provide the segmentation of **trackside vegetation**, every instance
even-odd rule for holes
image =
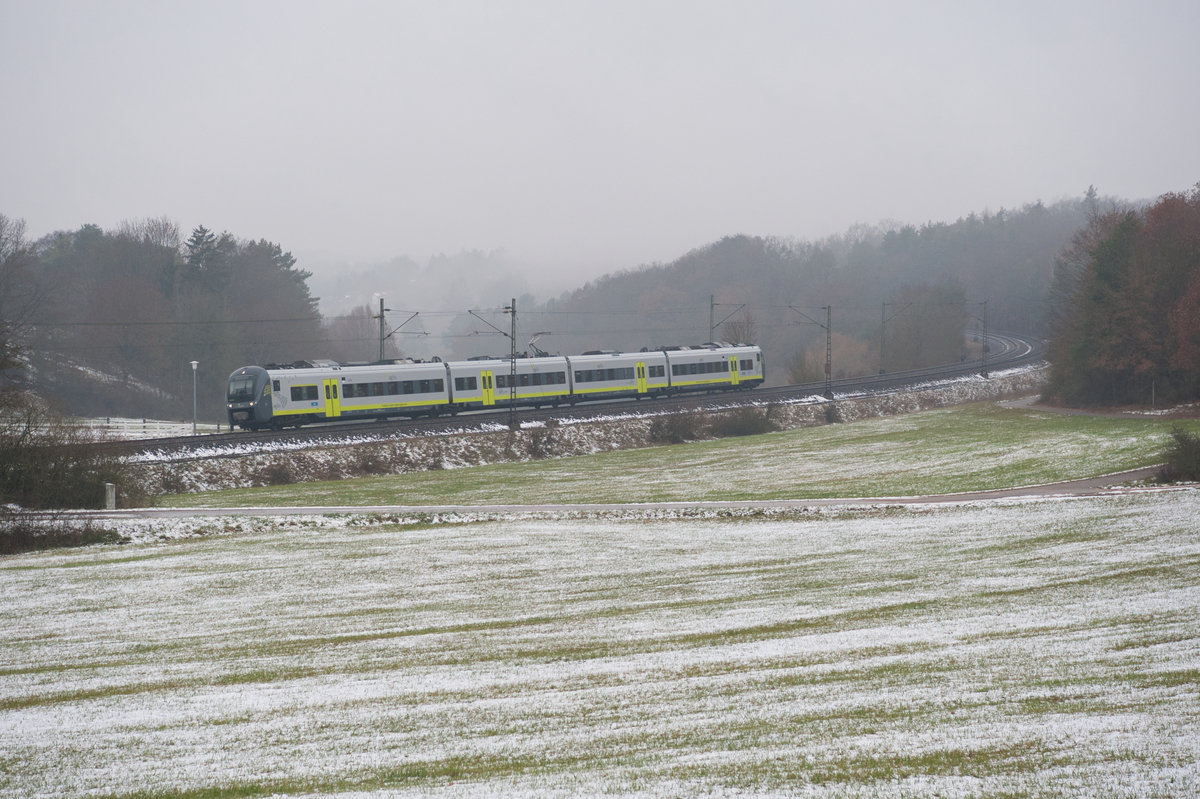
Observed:
[[[1160,464],[1174,423],[1160,419],[1071,415],[1036,409],[982,403],[852,423],[577,457],[344,480],[159,497],[160,504],[190,507],[277,505],[381,505],[588,503],[911,496],[997,489],[1090,477]],[[1200,432],[1200,422],[1189,422],[1179,429]],[[666,430],[671,433],[686,439],[688,430]]]
[[[1170,442],[1167,447],[1165,455],[1165,462],[1162,467],[1160,477],[1161,482],[1192,481],[1200,481],[1200,433],[1177,427],[1172,430]]]

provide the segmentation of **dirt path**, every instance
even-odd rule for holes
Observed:
[[[1091,416],[1130,419],[1194,419],[1200,416],[1200,405],[1190,404],[1155,410],[1148,410],[1144,408],[1099,408],[1093,409],[1056,406],[1039,403],[1039,397],[1035,395],[1009,400],[1002,400],[995,403],[1001,407],[1015,409],[1030,410],[1076,416]]]

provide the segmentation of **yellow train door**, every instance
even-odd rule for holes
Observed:
[[[735,356],[730,356],[729,361],[731,381],[732,385],[736,386],[739,385],[740,379],[738,368],[738,358]]]
[[[340,408],[339,381],[335,378],[333,379],[327,379],[323,381],[325,398],[325,414],[327,418],[334,418],[340,416]]]
[[[495,404],[494,373],[490,371],[481,371],[481,378],[482,398],[484,406],[491,406]]]
[[[636,363],[635,371],[637,383],[637,392],[640,394],[646,393],[648,389],[647,382],[647,375],[646,364],[643,362]]]

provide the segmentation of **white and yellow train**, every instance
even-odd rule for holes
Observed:
[[[394,362],[347,366],[330,361],[300,362],[287,366],[245,366],[230,374],[227,390],[228,423],[247,429],[279,428],[326,421],[431,415],[511,405],[538,406],[603,399],[654,397],[688,391],[748,389],[761,384],[766,376],[760,347],[708,344],[701,346],[626,353],[593,352],[575,356],[520,357],[513,359],[491,358],[452,362]]]

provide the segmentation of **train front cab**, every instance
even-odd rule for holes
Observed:
[[[246,366],[237,370],[230,375],[227,385],[227,414],[231,429],[236,426],[246,429],[256,429],[270,424],[272,419],[272,388],[268,373],[265,369],[255,366]]]

